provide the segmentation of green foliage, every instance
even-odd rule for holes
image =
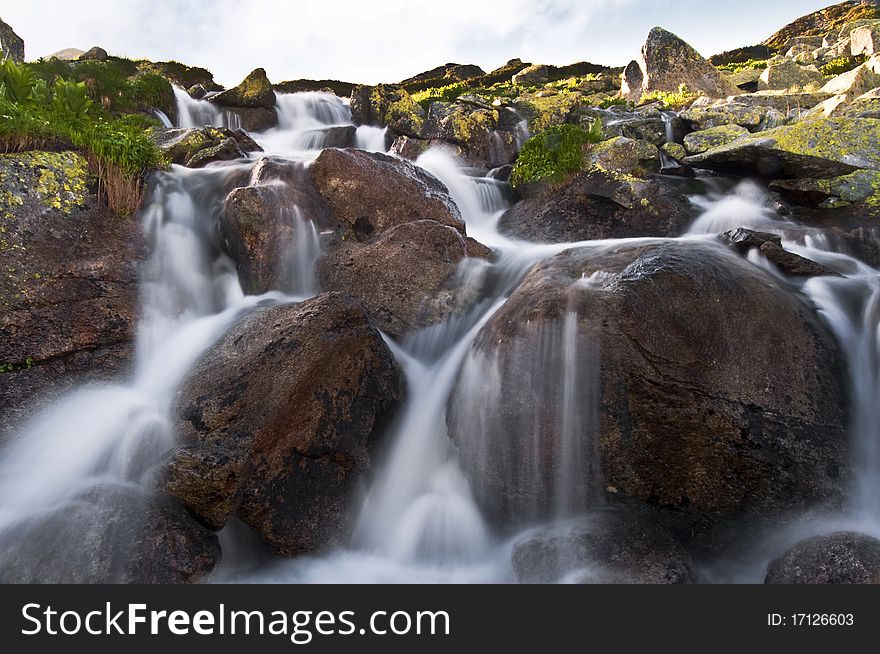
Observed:
[[[569,175],[582,169],[584,162],[584,145],[602,141],[602,125],[599,119],[593,121],[588,131],[576,125],[567,124],[552,126],[530,139],[523,145],[511,174],[511,185],[517,187],[540,182],[561,182]]]
[[[837,58],[820,67],[820,72],[826,77],[833,77],[849,71],[864,63],[868,58],[864,55],[860,55],[856,57],[843,57]]]
[[[628,102],[625,98],[618,96],[607,96],[598,103],[598,107],[603,109],[607,109],[613,106],[627,106]]]
[[[430,88],[412,94],[413,100],[427,110],[431,103],[436,101],[447,102],[453,102],[462,95],[469,92],[473,93],[473,89],[469,89],[464,83],[458,82],[438,88]]]
[[[718,70],[732,73],[750,69],[761,70],[766,69],[768,65],[767,60],[762,60],[750,59],[743,62],[734,62],[717,66]]]
[[[673,109],[680,109],[690,104],[699,97],[698,93],[691,92],[688,88],[686,84],[680,84],[677,92],[655,91],[648,92],[642,96],[639,102],[642,105],[657,101],[661,102],[665,107]]]
[[[43,80],[36,79],[28,69],[8,61],[3,63],[0,74],[0,151],[19,151],[73,147],[80,149],[96,170],[102,190],[112,208],[123,213],[136,211],[142,190],[142,177],[146,172],[163,164],[162,154],[145,130],[155,124],[151,119],[137,115],[115,118],[100,110],[91,99],[85,82],[73,82],[57,77],[51,87]]]

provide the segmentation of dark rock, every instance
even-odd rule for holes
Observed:
[[[263,150],[246,132],[240,130],[232,131],[226,128],[210,127],[201,128],[182,128],[162,129],[154,131],[154,140],[172,162],[194,168],[202,167],[212,162],[245,158],[247,152],[258,152]]]
[[[814,537],[797,544],[780,557],[769,564],[765,584],[880,584],[880,540],[867,535],[854,532],[839,532],[833,534]]]
[[[329,90],[338,96],[346,98],[351,96],[352,91],[357,85],[353,83],[335,80],[318,80],[301,79],[287,81],[277,84],[274,87],[277,92],[286,93],[291,93],[321,91]]]
[[[79,61],[104,61],[108,59],[109,55],[105,49],[95,46],[88,50],[79,57]]]
[[[640,179],[595,169],[580,173],[560,186],[547,188],[534,197],[529,197],[517,203],[502,216],[499,222],[499,230],[506,234],[533,241],[558,243],[609,238],[622,238],[642,236],[674,236],[684,232],[693,218],[693,208],[683,194],[659,180]]]
[[[223,107],[241,107],[260,108],[272,110],[275,106],[276,98],[272,85],[268,78],[264,69],[258,67],[246,77],[241,84],[233,88],[219,93],[211,97],[210,101]]]
[[[371,455],[379,434],[403,396],[404,377],[378,331],[370,325],[363,308],[346,295],[327,293],[297,305],[284,305],[262,310],[239,322],[196,365],[178,393],[175,410],[180,419],[180,435],[188,451],[174,455],[166,471],[164,488],[210,525],[218,527],[231,509],[279,553],[290,557],[343,543],[352,516],[351,505],[356,485],[371,464]]]
[[[227,109],[238,116],[241,128],[249,132],[261,132],[278,126],[278,114],[274,107],[268,108],[264,107],[242,108],[235,107]]]
[[[385,155],[358,150],[326,149],[319,155],[310,168],[312,179],[319,193],[336,214],[343,229],[360,241],[367,241],[377,237],[387,229],[401,224],[418,220],[431,220],[463,232],[465,227],[459,211],[442,182],[410,162]]]
[[[349,125],[347,126],[337,126],[325,128],[316,131],[312,134],[318,147],[314,149],[329,148],[352,148],[356,146],[356,135],[357,129],[353,126]]]
[[[518,155],[518,146],[515,134],[511,131],[498,130],[498,112],[495,108],[483,106],[468,102],[465,96],[453,104],[437,102],[432,103],[421,133],[421,140],[436,143],[447,143],[457,147],[458,157],[464,164],[477,167],[490,168],[513,163]]]
[[[766,45],[761,44],[752,46],[743,47],[721,53],[708,58],[709,63],[715,66],[721,66],[733,63],[740,63],[755,60],[759,61],[769,59],[772,55],[770,48]]]
[[[25,45],[23,39],[16,34],[10,25],[0,19],[0,59],[8,57],[13,61],[20,64],[25,62]]]
[[[153,496],[130,486],[95,486],[50,515],[39,516],[3,532],[0,579],[4,583],[105,584],[178,584],[204,582],[221,559],[221,551],[216,535],[193,519],[181,506],[167,498]]]
[[[677,36],[659,27],[655,27],[651,30],[643,47],[638,61],[629,63],[625,71],[621,91],[625,98],[637,103],[643,95],[652,91],[677,92],[683,83],[690,91],[717,98],[737,94],[736,87],[724,79],[717,69],[707,61],[692,47]],[[636,71],[633,63],[641,70]]]
[[[462,297],[462,290],[454,283],[459,265],[467,256],[488,257],[488,249],[460,234],[456,229],[427,220],[398,224],[381,233],[376,240],[366,245],[350,242],[344,242],[321,258],[318,268],[321,288],[348,292],[363,303],[378,328],[393,336],[399,336],[414,329],[438,323],[466,306],[467,297]]]
[[[571,514],[595,505],[597,495],[611,502],[639,501],[653,507],[680,539],[716,550],[790,511],[823,504],[839,506],[848,483],[846,378],[838,345],[815,311],[799,294],[719,244],[668,241],[588,247],[567,251],[536,266],[477,336],[449,402],[449,427],[477,499],[489,517],[501,523],[550,518],[562,509]]]
[[[138,307],[137,269],[145,254],[141,228],[135,219],[119,217],[101,206],[98,197],[90,193],[87,161],[73,152],[33,152],[0,156],[0,213],[3,225],[0,241],[5,270],[0,280],[0,431],[5,431],[29,415],[32,405],[44,405],[75,383],[88,380],[105,380],[126,372],[131,362]]]
[[[745,256],[753,248],[758,249],[762,255],[782,272],[787,275],[797,277],[828,276],[840,276],[838,273],[816,262],[785,250],[782,246],[780,235],[758,232],[748,229],[740,228],[720,235],[721,240],[727,242],[741,255]]]
[[[598,583],[651,584],[690,583],[695,580],[694,565],[688,552],[648,513],[629,510],[604,509],[591,511],[572,524],[540,531],[515,544],[512,555],[513,568],[520,583],[557,583],[561,581],[573,581],[577,583]]]
[[[376,86],[356,86],[352,91],[350,104],[354,125],[368,125],[388,127],[394,136],[406,135],[412,137],[419,137],[423,128],[425,114],[424,109],[416,103],[405,89],[396,85],[381,84]]]

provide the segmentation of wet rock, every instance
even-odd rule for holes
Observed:
[[[742,256],[747,256],[750,250],[756,249],[771,263],[786,275],[794,277],[839,276],[836,272],[814,261],[785,250],[782,245],[781,238],[777,235],[740,228],[720,235],[721,240],[728,243]]]
[[[94,487],[68,503],[60,510],[47,516],[38,516],[5,532],[3,536],[0,579],[5,583],[108,584],[171,584],[196,583],[206,581],[222,556],[216,535],[193,519],[184,508],[167,498],[153,496],[133,487],[103,485]]]
[[[679,539],[717,550],[795,509],[841,503],[848,481],[846,378],[837,343],[814,310],[800,295],[718,243],[664,241],[638,244],[615,244],[569,250],[534,267],[510,298],[478,334],[449,402],[448,424],[477,499],[488,517],[502,524],[553,517],[563,507],[570,515],[596,504],[597,495],[613,503],[635,501],[651,506]]]
[[[498,112],[495,107],[486,106],[481,102],[468,102],[466,97],[453,104],[437,102],[432,103],[421,134],[422,141],[445,143],[450,144],[458,150],[458,158],[466,165],[490,168],[512,163],[516,159],[518,148],[514,132],[498,130]]]
[[[241,130],[232,131],[225,128],[206,127],[202,128],[177,128],[154,131],[154,139],[159,147],[164,151],[171,162],[194,168],[202,167],[211,162],[244,158],[248,152],[258,152],[263,150],[248,134]]]
[[[394,136],[403,135],[413,137],[420,137],[425,118],[425,111],[421,106],[414,102],[408,92],[400,86],[381,84],[376,86],[356,86],[351,93],[351,106],[352,118],[355,125],[373,125],[388,128]]]
[[[231,509],[278,553],[287,556],[311,552],[343,543],[352,515],[350,508],[357,482],[370,467],[372,452],[384,425],[403,396],[404,378],[382,336],[369,322],[363,308],[346,295],[327,293],[300,304],[278,306],[258,311],[236,325],[196,365],[178,393],[176,404],[181,440],[190,449],[184,457],[194,464],[175,462],[167,471],[165,489],[196,514],[211,509],[202,519],[216,527]],[[174,472],[186,469],[183,479]],[[214,469],[218,474],[200,474]]]
[[[875,584],[880,583],[880,540],[867,535],[854,532],[839,532],[833,534],[813,537],[797,544],[780,557],[769,564],[765,584]]]
[[[641,73],[641,80],[639,84],[639,76],[630,64],[624,72],[625,84],[622,85],[622,93],[629,101],[638,102],[642,95],[651,91],[677,92],[683,83],[689,90],[711,97],[723,97],[737,93],[736,87],[726,81],[713,65],[708,62],[688,44],[675,35],[659,27],[655,27],[650,32],[642,48],[641,55],[637,63]]]
[[[659,168],[659,152],[656,146],[647,141],[630,139],[623,137],[617,137],[604,141],[591,147],[588,154],[588,160],[589,164],[608,171],[631,174],[644,174],[650,171],[656,172]]]
[[[591,511],[572,524],[540,531],[529,535],[515,544],[512,553],[513,568],[520,583],[558,583],[564,581],[579,583],[666,584],[695,582],[694,565],[689,554],[652,516],[643,511],[605,509]]]
[[[866,202],[873,205],[880,205],[880,171],[870,170],[859,170],[848,175],[827,179],[816,179],[812,178],[788,180],[776,180],[770,183],[770,188],[780,193],[787,199],[802,206],[817,207],[833,197],[848,203]]]
[[[432,220],[464,233],[464,224],[459,211],[442,182],[410,162],[385,155],[358,150],[327,149],[320,154],[311,166],[311,176],[317,190],[339,219],[341,227],[350,235],[361,241],[371,240],[392,227],[417,220]]]
[[[690,133],[684,139],[684,145],[685,149],[689,155],[699,154],[708,150],[732,143],[743,136],[749,134],[748,130],[744,127],[734,124],[728,124]]]
[[[824,78],[815,66],[802,66],[792,60],[786,60],[776,64],[772,64],[761,74],[758,85],[758,90],[787,90],[797,87],[805,87],[811,85],[821,85]]]
[[[275,108],[257,107],[236,107],[227,109],[238,116],[241,128],[249,132],[261,132],[274,127],[278,126],[278,115]]]
[[[23,39],[17,35],[11,26],[0,19],[0,60],[8,57],[13,61],[20,64],[25,62],[25,45]]]
[[[33,152],[0,156],[0,249],[4,264],[0,282],[0,432],[10,429],[30,414],[32,408],[49,403],[56,395],[80,381],[109,379],[127,371],[131,361],[138,308],[137,268],[145,253],[141,228],[135,219],[119,217],[103,207],[92,191],[87,163],[80,155],[70,152]]]
[[[268,78],[264,69],[258,68],[253,71],[236,87],[219,93],[211,97],[210,101],[215,104],[226,107],[236,107],[259,108],[274,110],[276,99],[275,93],[271,83]]]
[[[741,138],[730,143],[687,158],[685,162],[692,166],[724,171],[739,172],[773,178],[811,177],[826,178],[849,174],[860,168],[880,170],[880,120],[876,119],[842,117],[833,119],[816,119],[769,130]]]
[[[390,228],[369,244],[344,243],[333,249],[321,259],[318,268],[322,288],[349,292],[364,304],[377,327],[393,336],[400,336],[412,330],[441,322],[466,307],[466,301],[471,299],[457,283],[457,272],[462,261],[469,256],[488,257],[488,249],[472,240],[464,237],[454,228],[426,220],[404,223]]]
[[[498,227],[503,233],[530,241],[559,243],[608,238],[622,238],[642,236],[673,236],[684,232],[692,219],[693,210],[685,195],[658,180],[644,179],[595,169],[580,173],[559,187],[548,188],[517,203],[502,216]]]

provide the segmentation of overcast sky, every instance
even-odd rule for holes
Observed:
[[[209,68],[222,85],[235,85],[253,68],[263,66],[273,81],[301,78],[329,78],[368,83],[397,81],[446,62],[476,63],[488,71],[515,57],[536,63],[565,64],[583,60],[610,65],[623,65],[635,57],[649,29],[658,24],[682,36],[706,56],[735,47],[757,43],[794,18],[832,3],[823,0],[372,0],[3,0],[0,16],[25,39],[27,58],[35,59],[69,47],[85,49],[97,44],[116,55],[155,60],[173,59]]]

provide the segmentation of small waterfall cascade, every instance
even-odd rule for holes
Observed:
[[[198,128],[207,126],[224,127],[234,130],[241,128],[240,118],[236,113],[229,110],[225,110],[205,99],[197,100],[191,97],[187,91],[173,84],[177,113],[177,127],[184,128]]]

